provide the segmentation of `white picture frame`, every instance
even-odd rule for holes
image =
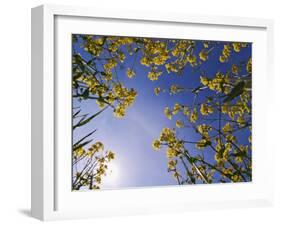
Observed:
[[[89,8],[51,5],[44,5],[32,9],[32,187],[32,193],[31,210],[32,216],[42,220],[48,220],[136,214],[179,211],[212,208],[245,207],[253,206],[270,205],[273,201],[273,174],[268,175],[264,171],[272,171],[273,150],[269,149],[266,142],[266,108],[262,108],[261,105],[269,105],[270,87],[273,81],[272,67],[273,49],[273,24],[271,20],[247,18],[174,14],[165,12],[161,13],[117,11],[113,9],[102,10]],[[62,41],[72,32],[88,32],[87,24],[95,23],[101,32],[105,34],[111,28],[109,34],[123,35],[124,30],[129,35],[153,35],[153,28],[157,26],[175,28],[174,33],[170,36],[188,35],[188,32],[179,34],[188,26],[198,29],[199,38],[203,30],[207,31],[209,39],[219,38],[225,40],[232,38],[227,31],[235,30],[240,31],[235,40],[242,41],[246,39],[257,43],[253,53],[256,60],[253,59],[253,69],[256,73],[253,84],[254,121],[253,141],[256,140],[253,151],[256,147],[257,154],[252,155],[256,163],[253,169],[255,176],[252,183],[245,184],[204,185],[178,187],[168,187],[128,189],[110,191],[86,192],[71,192],[68,182],[68,162],[61,160],[71,158],[66,156],[69,147],[67,142],[59,142],[57,136],[69,136],[70,131],[64,130],[56,131],[63,120],[61,115],[67,112],[68,106],[67,102],[64,110],[59,110],[58,104],[67,100],[68,87],[63,85],[61,81],[64,77],[58,78],[55,73],[67,74],[69,64],[62,57],[60,48],[66,51],[65,59],[71,59],[67,54],[67,42]],[[86,205],[82,208],[79,204],[91,199],[95,200],[99,208],[92,205]],[[162,27],[159,37],[169,35]],[[148,31],[132,29],[137,24]],[[260,155],[262,149],[267,151],[264,157]],[[266,86],[267,93],[259,88]],[[118,22],[119,30],[113,25]],[[58,148],[66,150],[58,153]],[[168,195],[175,198],[164,198]],[[104,20],[107,24],[100,25]],[[181,26],[180,30],[177,26]]]

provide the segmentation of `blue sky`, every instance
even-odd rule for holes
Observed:
[[[134,67],[136,75],[132,80],[126,77],[126,69],[133,64],[133,57],[126,55],[125,66],[124,68],[117,67],[117,73],[120,81],[127,87],[136,89],[138,93],[134,104],[128,108],[125,117],[120,119],[113,116],[112,108],[109,108],[85,126],[76,129],[73,135],[73,143],[82,135],[97,129],[97,132],[92,136],[93,142],[100,141],[104,144],[106,149],[110,149],[116,153],[116,158],[114,161],[115,168],[118,172],[114,179],[110,179],[111,175],[109,174],[101,187],[109,189],[131,187],[156,186],[175,185],[178,183],[167,170],[167,159],[164,151],[154,151],[151,144],[154,139],[159,137],[160,132],[164,127],[175,128],[175,119],[170,120],[165,117],[163,109],[167,106],[172,108],[175,102],[182,104],[191,104],[194,97],[185,93],[175,95],[171,95],[167,93],[161,93],[158,97],[154,93],[154,88],[157,87],[167,88],[174,84],[186,87],[198,87],[200,74],[204,71],[210,78],[218,71],[225,72],[230,63],[238,62],[245,60],[251,56],[251,48],[243,49],[239,55],[239,59],[235,54],[230,62],[223,64],[218,61],[218,57],[224,43],[220,42],[217,49],[211,52],[209,57],[216,60],[209,60],[201,66],[200,70],[195,71],[190,66],[186,66],[182,76],[178,76],[174,74],[169,74],[163,69],[163,73],[158,81],[150,81],[147,77],[149,69],[139,63],[140,55],[139,53]],[[79,105],[84,113],[97,112],[99,109],[94,100],[87,100],[80,102],[74,100],[73,105],[75,106]],[[181,129],[180,135],[187,140],[198,140],[197,134],[193,131],[189,129]],[[74,45],[75,50],[80,53],[83,58],[90,59],[88,54],[77,45]],[[247,143],[248,131],[239,133],[239,138],[242,143]],[[198,55],[198,50],[203,43],[200,41],[196,41],[197,48],[194,54]],[[213,161],[213,153],[204,155],[208,161]],[[188,148],[192,154],[198,152],[193,145]]]

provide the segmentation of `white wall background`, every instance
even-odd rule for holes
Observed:
[[[29,216],[30,200],[30,72],[30,8],[45,3],[49,3],[93,6],[97,5],[99,8],[132,9],[175,12],[198,14],[225,15],[270,18],[275,19],[275,59],[275,86],[274,90],[275,108],[270,110],[272,116],[269,121],[269,126],[272,131],[271,138],[271,145],[275,150],[275,173],[274,171],[276,202],[275,207],[265,208],[202,211],[173,214],[124,217],[76,221],[51,222],[50,225],[97,225],[189,225],[254,225],[258,224],[265,225],[281,225],[281,207],[280,203],[281,179],[280,131],[281,100],[280,89],[281,79],[279,75],[281,71],[279,66],[281,61],[281,20],[280,7],[277,0],[257,1],[233,0],[234,1],[218,0],[184,1],[176,0],[169,1],[163,0],[102,0],[68,0],[46,1],[37,0],[7,0],[1,2],[0,11],[0,74],[1,78],[0,87],[0,194],[0,225],[37,225],[42,223]],[[268,172],[270,177],[272,172]]]

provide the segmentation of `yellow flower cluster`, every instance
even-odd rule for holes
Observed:
[[[168,147],[166,153],[167,158],[170,159],[171,159],[179,155],[179,153],[177,149]]]
[[[85,151],[82,147],[79,148],[74,151],[74,158],[78,158],[83,156],[86,152]]]
[[[115,97],[119,100],[119,104],[116,107],[114,111],[114,115],[119,118],[124,117],[127,106],[128,107],[133,104],[137,95],[136,91],[133,89],[128,89],[125,87],[120,83],[115,83],[112,89]]]
[[[195,66],[196,65],[197,57],[195,55],[191,54],[189,55],[188,55],[186,59],[188,63],[189,61],[190,65]]]
[[[156,139],[156,140],[153,141],[152,146],[154,150],[159,150],[161,147],[161,142],[160,141]]]
[[[156,87],[155,89],[154,87],[154,91],[155,95],[157,95],[158,96],[161,91],[161,88],[160,87]]]
[[[197,108],[195,107],[192,112],[190,116],[190,122],[195,123],[198,119],[198,115]]]
[[[205,61],[208,59],[208,53],[206,49],[202,49],[199,54],[199,56],[200,60]]]
[[[241,176],[239,174],[235,173],[233,168],[225,168],[222,170],[224,174],[223,178],[224,177],[225,178],[227,177],[224,175],[226,175],[231,178],[232,181],[235,182],[241,182],[243,181]]]
[[[143,66],[144,65],[148,67],[152,64],[151,60],[148,59],[150,58],[143,56],[145,57],[141,58],[140,62]]]
[[[231,68],[231,70],[234,75],[238,75],[239,71],[239,67],[235,64],[233,64]]]
[[[120,37],[107,37],[108,49],[110,52],[115,54],[119,53],[118,59],[119,58],[122,63],[125,58],[125,54],[124,56],[123,54],[120,50],[121,45],[125,45],[127,44],[129,45],[133,43],[133,42],[137,40],[135,38],[127,37],[126,38]]]
[[[173,177],[177,179],[182,176],[180,174],[178,171],[174,171],[173,176],[175,176]]]
[[[218,137],[216,137],[215,140],[217,143],[216,147],[215,148],[217,152],[216,152],[215,156],[215,160],[216,160],[218,164],[222,164],[227,161],[229,157],[229,153],[232,147],[232,144],[229,142],[223,143],[222,139],[221,139]]]
[[[200,82],[205,86],[207,86],[209,83],[209,79],[203,76],[200,76]]]
[[[239,126],[240,127],[246,126],[245,125],[246,122],[243,116],[241,115],[240,114],[237,118],[237,122]]]
[[[164,112],[165,116],[169,119],[171,120],[172,118],[172,113],[170,109],[168,108],[170,107],[165,107]]]
[[[196,147],[198,149],[202,149],[211,144],[210,138],[209,135],[209,131],[213,130],[212,129],[212,127],[208,125],[204,124],[202,124],[197,126],[197,130],[200,134],[202,137],[202,139],[201,140],[197,142]]]
[[[232,43],[233,48],[235,52],[240,52],[242,45],[241,43],[235,42],[236,43]]]
[[[102,50],[102,46],[105,41],[105,38],[100,38],[94,39],[90,36],[87,36],[86,39],[87,39],[86,43],[84,47],[85,51],[86,51],[93,55],[94,56],[99,56],[101,54]]]
[[[205,116],[213,113],[214,111],[213,107],[205,103],[203,103],[202,105],[201,103],[200,111],[203,116]]]
[[[174,142],[175,140],[175,132],[172,130],[168,128],[163,128],[163,129],[160,136],[160,141],[161,141],[165,142],[163,141]]]
[[[126,112],[125,107],[121,106],[123,105],[118,105],[114,110],[114,116],[118,118],[120,118],[124,117]]]
[[[168,128],[164,128],[161,133],[160,136],[159,141],[162,143],[166,144],[168,147],[166,151],[167,156],[169,159],[178,156],[182,152],[183,148],[183,142],[177,139],[175,134],[175,130],[172,130]]]
[[[232,132],[232,130],[233,130],[231,125],[229,122],[227,123],[223,126],[222,130],[225,134],[228,133]]]
[[[183,57],[186,51],[190,50],[193,45],[194,45],[194,41],[188,40],[178,40],[176,43],[176,44],[173,50],[172,51],[172,55],[175,57]]]
[[[184,123],[180,120],[177,120],[176,123],[176,127],[180,128],[184,127]]]
[[[108,168],[107,164],[115,158],[115,154],[110,150],[103,154],[104,147],[103,143],[99,142],[95,142],[91,147],[86,150],[81,147],[77,149],[74,149],[73,156],[74,160],[79,161],[85,161],[85,167],[82,171],[78,171],[74,172],[75,178],[74,176],[74,181],[77,181],[73,187],[74,190],[79,190],[81,186],[87,186],[91,189],[99,189],[102,181],[102,177],[106,175],[106,171]],[[74,164],[78,164],[78,163],[74,161]]]
[[[179,86],[175,85],[171,85],[170,90],[170,94],[175,94],[181,91],[182,90]]]
[[[88,77],[80,77],[78,81],[82,82],[86,84],[89,90],[89,92],[93,94],[94,95],[102,96],[103,94],[107,92],[108,89],[106,85],[104,84],[101,85],[98,80],[94,77],[90,76],[92,77],[86,76]]]
[[[166,43],[161,41],[154,41],[150,39],[144,38],[143,41],[144,47],[143,51],[144,55],[141,59],[140,63],[148,67],[151,65],[158,65],[156,66],[164,65],[169,58],[170,58],[168,49],[167,48]]]
[[[95,153],[100,152],[104,150],[104,146],[101,142],[97,142],[95,143],[86,151],[84,148],[80,147],[77,149],[75,149],[73,155],[74,153],[74,158],[79,158],[83,156],[87,156],[92,157]]]
[[[206,146],[210,144],[210,140],[205,138],[202,139],[196,143],[196,148],[198,149],[202,149],[206,147]]]
[[[135,73],[132,69],[128,68],[126,72],[126,73],[128,77],[129,78],[133,78],[135,75]]]
[[[148,74],[148,78],[152,81],[158,80],[159,77],[162,73],[162,71],[150,71]]]
[[[192,52],[194,51],[192,51],[195,45],[195,42],[190,40],[178,40],[176,43],[176,44],[171,52],[171,53],[175,58],[176,56],[176,60],[168,64],[166,64],[166,69],[169,74],[172,70],[172,72],[176,72],[176,73],[182,70],[187,63],[188,63],[193,67],[197,65],[197,58]]]
[[[212,127],[208,125],[204,124],[199,125],[197,127],[197,131],[204,137],[208,137],[209,135],[209,131],[212,131]]]
[[[169,56],[169,52],[165,49],[156,56],[154,56],[152,61],[154,64],[159,66],[160,65],[164,65],[169,58],[170,58]]]
[[[111,152],[113,151],[108,151],[107,157],[108,159],[108,161],[114,160],[115,158],[115,153]]]
[[[103,65],[104,68],[106,72],[111,72],[111,70],[117,66],[117,61],[113,58],[109,58],[106,64]]]
[[[117,57],[121,63],[123,63],[126,57],[124,53],[123,52],[119,52],[119,55]]]
[[[182,107],[179,103],[175,103],[173,109],[172,114],[175,115],[182,109]]]
[[[243,125],[245,122],[244,118],[245,114],[251,113],[250,112],[251,110],[248,104],[247,100],[243,101],[237,101],[235,105],[230,105],[226,103],[227,104],[222,105],[221,109],[222,113],[227,114],[233,120],[235,120],[236,115],[237,117],[237,122],[243,126]]]
[[[96,142],[96,144],[95,142],[89,150],[90,151],[98,151],[96,152],[100,151],[103,151],[104,149],[104,145],[100,142]]]
[[[226,84],[230,83],[230,80],[229,75],[225,75],[219,72],[218,72],[213,79],[209,79],[203,76],[200,77],[200,80],[203,85],[209,87],[209,89],[220,92],[229,93],[230,89],[230,87]]]
[[[175,169],[177,165],[177,160],[174,160],[172,159],[168,161],[168,169],[171,170],[175,170]]]
[[[230,57],[231,51],[231,46],[229,44],[225,44],[223,48],[222,53],[219,59],[221,63],[227,62],[229,57]]]
[[[172,63],[166,63],[165,66],[166,70],[168,73],[173,72],[177,73],[179,70],[175,62],[170,62]]]
[[[247,63],[246,69],[248,73],[252,73],[252,58],[250,58]]]
[[[247,44],[245,43],[234,42],[234,43],[231,44],[233,45],[227,44],[225,44],[223,49],[222,52],[222,53],[219,59],[221,63],[223,63],[227,62],[230,56],[232,48],[236,53],[237,53],[241,51],[241,48],[243,48],[247,47]]]

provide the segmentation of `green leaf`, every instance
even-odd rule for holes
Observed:
[[[84,140],[90,136],[98,130],[96,128],[95,130],[91,132],[79,140],[74,144],[72,145],[75,147],[78,145]]]
[[[75,113],[74,113],[72,117],[74,118],[82,111],[80,110],[79,110]]]
[[[82,120],[74,126],[73,125],[73,130],[78,127],[80,127],[86,124],[92,120],[94,118],[104,111],[107,107],[104,108],[98,112],[94,114],[86,119]]]

